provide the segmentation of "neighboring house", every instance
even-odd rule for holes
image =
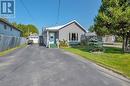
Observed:
[[[107,36],[103,37],[102,38],[103,43],[108,44],[114,44],[115,42],[115,36],[111,35],[105,35]]]
[[[81,40],[86,40],[86,37],[91,36],[96,36],[98,35],[94,32],[86,32],[86,33],[81,35]]]
[[[33,40],[33,43],[37,43],[35,44],[39,43],[39,35],[35,33],[34,34],[30,34],[30,37],[29,35],[28,40]]]
[[[9,22],[2,19],[0,19],[0,52],[8,49],[13,48],[15,47],[26,43],[26,38],[21,37],[21,35],[22,31],[21,31],[10,23]]]
[[[74,20],[75,21],[72,21],[64,25],[52,27],[49,27],[44,29],[42,34],[43,34],[44,43],[46,46],[47,47],[48,47],[53,44],[53,45],[57,45],[57,41],[61,41],[65,40],[70,44],[80,43],[81,40],[80,39],[82,34],[86,33],[86,31],[78,22]]]
[[[115,36],[111,35],[107,35],[103,37],[97,37],[103,42],[101,43],[108,44],[114,44],[115,42]],[[86,33],[81,36],[81,40],[86,40],[86,37],[91,36],[96,36],[98,35],[94,32],[88,32]]]
[[[11,36],[20,37],[22,32],[17,28],[13,26],[13,25],[8,22],[4,20],[0,19],[0,34],[8,36]]]

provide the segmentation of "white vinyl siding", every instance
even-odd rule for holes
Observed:
[[[67,42],[72,42],[72,41],[76,42],[80,42],[81,35],[85,33],[85,31],[83,30],[78,26],[74,23],[71,24],[65,27],[60,30],[59,31],[59,40],[64,40],[62,39],[69,41]],[[73,34],[73,36],[72,38],[72,33],[75,34],[75,37]]]

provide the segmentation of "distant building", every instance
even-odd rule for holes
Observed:
[[[29,38],[28,36],[28,40],[33,40],[33,43],[37,43],[35,44],[39,43],[39,35],[36,33],[32,34],[30,34]]]
[[[103,43],[108,44],[114,44],[115,42],[115,36],[111,35],[105,35],[107,36],[103,37],[102,38]]]
[[[2,19],[0,19],[0,34],[8,36],[12,36],[19,37],[21,36],[22,31],[21,31],[17,28],[13,26],[13,25],[6,21]]]
[[[99,37],[100,40],[101,38],[101,41],[105,44],[114,44],[115,42],[115,36],[111,35],[107,35],[103,37]],[[86,33],[81,36],[81,40],[86,40],[86,37],[91,36],[96,36],[98,35],[94,32],[88,32]]]
[[[86,33],[86,31],[78,22],[74,20],[75,21],[72,21],[64,25],[57,26],[51,27],[46,28],[44,29],[42,35],[43,33],[44,45],[45,43],[46,47],[49,47],[51,45],[57,45],[57,41],[61,41],[65,40],[70,44],[75,44],[80,43],[81,40],[80,39],[82,34]]]

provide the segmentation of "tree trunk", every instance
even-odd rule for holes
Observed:
[[[127,34],[126,39],[125,48],[127,52],[128,50],[128,44],[129,42],[128,35]]]
[[[122,53],[125,53],[126,47],[126,38],[123,34],[123,38],[122,36],[123,40],[122,49]]]

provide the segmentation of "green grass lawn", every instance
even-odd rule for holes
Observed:
[[[91,53],[86,51],[86,48],[82,47],[76,47],[72,48],[63,48],[68,51],[79,55],[85,58],[95,62],[96,63],[102,66],[112,70],[121,74],[127,77],[128,78],[130,78],[130,54],[126,53],[128,54],[121,54],[121,48],[115,48],[109,47],[105,47],[105,52],[103,53]]]
[[[27,45],[25,44],[18,46],[14,48],[13,48],[0,52],[0,56],[3,56],[19,48],[25,47]]]

